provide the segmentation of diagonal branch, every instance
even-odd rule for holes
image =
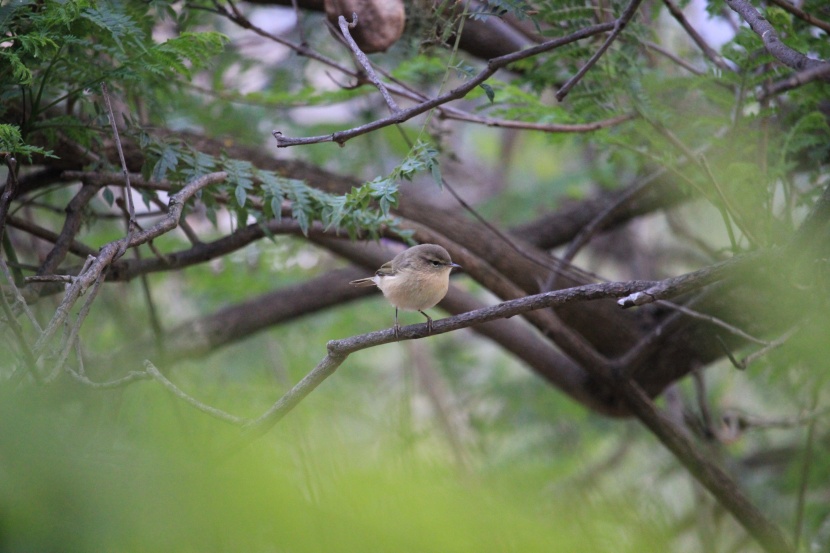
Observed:
[[[825,32],[830,33],[830,22],[825,21],[814,16],[804,11],[786,0],[769,0],[773,3],[791,14],[796,16],[808,23],[825,31]]]
[[[768,519],[745,495],[730,476],[718,465],[703,454],[700,448],[669,419],[665,414],[658,410],[642,389],[635,382],[626,379],[621,381],[618,389],[621,393],[630,409],[639,419],[660,441],[718,501],[724,507],[728,510],[768,553],[786,553],[794,550],[779,526]]]
[[[721,467],[703,455],[687,436],[659,411],[643,390],[633,381],[627,378],[616,380],[616,388],[632,411],[678,459],[706,489],[710,491],[719,501],[768,552],[790,552],[792,548],[780,528],[769,520],[746,497],[737,485]],[[340,367],[350,354],[369,348],[401,339],[406,340],[426,337],[430,333],[426,323],[404,327],[397,332],[389,329],[332,341],[327,344],[328,353],[317,366],[259,417],[245,424],[246,434],[250,439],[260,435],[276,424]],[[439,334],[502,318],[507,318],[532,310],[560,306],[564,304],[625,295],[626,291],[649,287],[649,282],[631,281],[603,284],[594,284],[525,297],[433,322],[431,334]],[[712,275],[698,274],[698,283],[706,283]],[[689,285],[690,277],[686,274],[680,279],[685,285]],[[604,380],[592,367],[586,367],[591,374]],[[666,290],[672,289],[669,283],[664,282]]]
[[[190,182],[182,190],[170,197],[169,210],[166,216],[147,230],[134,232],[130,236],[108,243],[101,248],[97,257],[93,258],[86,270],[81,272],[67,291],[51,320],[33,348],[35,355],[41,355],[57,331],[67,319],[70,311],[82,294],[100,279],[119,254],[129,247],[138,246],[166,233],[176,227],[186,201],[204,187],[223,180],[228,176],[224,171],[205,175]]]
[[[705,40],[689,22],[684,15],[681,9],[671,0],[663,0],[669,11],[707,58],[719,68],[725,71],[732,71],[732,69],[725,61]]]
[[[331,134],[300,138],[285,137],[281,132],[276,130],[272,133],[276,139],[278,148],[325,142],[335,142],[341,145],[352,138],[395,124],[401,123],[453,100],[462,98],[502,68],[517,61],[528,58],[595,35],[613,30],[615,26],[612,22],[584,28],[567,36],[551,40],[533,47],[489,60],[486,68],[477,75],[458,87],[442,95],[409,108],[401,110],[393,115],[344,131],[338,131]]]
[[[354,12],[352,22],[348,22],[344,16],[339,16],[338,21],[341,32],[351,50],[371,81],[381,93],[391,113],[395,114],[401,110],[389,93],[387,89],[378,77],[365,53],[359,47],[351,35],[349,29],[354,28],[358,23],[358,16]]]
[[[449,332],[500,319],[508,318],[536,310],[601,299],[627,297],[644,290],[656,288],[657,283],[650,281],[636,280],[585,285],[523,297],[455,316],[433,321],[431,334],[426,323],[402,327],[397,333],[392,328],[332,341],[327,344],[328,356],[298,384],[299,388],[288,392],[289,399],[276,403],[269,412],[258,419],[254,425],[269,428],[284,416],[329,375],[351,354],[369,348],[402,340],[417,339]],[[710,283],[726,276],[723,270],[714,273],[700,271],[659,282],[665,291],[663,297],[670,297]]]
[[[611,33],[597,51],[588,61],[585,65],[560,88],[555,95],[558,101],[562,101],[572,89],[596,63],[622,31],[635,14],[642,0],[632,0],[623,13],[615,22]]]
[[[827,62],[809,57],[791,48],[782,42],[773,26],[746,0],[726,0],[726,4],[746,21],[754,32],[760,36],[768,52],[782,63],[787,66],[800,71],[806,69],[810,69],[819,65],[827,65]],[[826,76],[823,80],[829,80],[830,76]]]

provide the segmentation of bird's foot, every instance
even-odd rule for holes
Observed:
[[[428,334],[431,334],[433,329],[433,321],[431,317],[424,312],[419,310],[419,312],[427,318],[427,326]]]

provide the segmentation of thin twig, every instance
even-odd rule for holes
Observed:
[[[719,183],[710,168],[702,151],[699,153],[692,150],[669,129],[663,124],[644,115],[645,120],[659,133],[663,136],[690,161],[700,168],[710,182],[722,204],[710,199],[706,192],[691,179],[673,167],[668,168],[675,173],[707,199],[717,208],[724,221],[733,251],[738,252],[737,245],[730,222],[730,217],[750,242],[757,243],[749,229],[741,217],[739,212],[724,193]]]
[[[50,275],[34,275],[25,277],[24,280],[26,283],[45,282],[53,282],[72,283],[77,277],[70,275],[64,275],[52,274]]]
[[[147,241],[147,246],[156,257],[162,260],[166,261],[165,255],[161,253],[155,245],[153,240]],[[123,198],[117,198],[115,203],[125,215],[129,216],[127,209],[124,204]],[[138,221],[133,219],[134,228],[138,230],[144,230],[143,226]],[[136,248],[134,257],[140,262],[141,258],[139,251]]]
[[[687,274],[661,281],[647,289],[622,298],[617,301],[620,306],[626,308],[645,305],[670,296],[676,296],[721,280],[728,275],[760,260],[770,253],[762,250],[745,254]]]
[[[375,72],[370,61],[366,55],[357,44],[351,35],[349,29],[354,28],[358,23],[358,14],[352,13],[352,22],[347,22],[346,18],[342,15],[338,17],[338,24],[343,36],[358,62],[360,63],[370,80],[381,93],[390,111],[393,115],[399,113],[400,109],[388,91]]]
[[[830,64],[818,65],[793,74],[786,78],[765,87],[762,94],[759,99],[764,100],[768,99],[773,96],[792,90],[816,80],[826,80],[830,75]]]
[[[615,126],[637,118],[639,114],[633,113],[618,115],[607,119],[584,123],[569,124],[565,123],[544,123],[498,118],[470,113],[466,111],[450,105],[442,105],[437,107],[440,118],[466,122],[498,128],[506,128],[553,133],[585,133]],[[396,95],[417,102],[427,101],[429,97],[412,88],[389,73],[382,68],[375,69],[393,84],[387,84],[387,88]]]
[[[740,361],[740,368],[745,369],[753,362],[769,353],[771,351],[781,346],[789,340],[791,336],[795,334],[800,328],[800,326],[796,325],[776,339],[770,342],[764,347],[748,355]]]
[[[124,194],[129,210],[127,225],[127,236],[123,246],[126,248],[130,241],[131,236],[135,229],[136,222],[135,217],[135,210],[132,198],[132,191],[129,174],[113,111],[107,86],[105,82],[101,82],[101,87],[113,133],[114,138],[120,161],[124,178],[125,186]]]
[[[305,47],[307,47],[307,43],[304,30],[300,16],[300,12],[297,0],[291,0],[293,9],[295,13],[296,23],[300,40],[300,44]]]
[[[126,250],[123,243],[127,240],[123,238],[104,245],[85,271],[81,272],[66,292],[64,297],[46,328],[36,343],[33,349],[36,355],[40,355],[57,331],[67,318],[71,309],[82,294],[95,283],[101,274],[113,263],[118,253]],[[176,227],[186,201],[204,187],[223,180],[228,176],[226,172],[217,172],[201,176],[188,183],[182,190],[170,197],[168,214],[164,218],[145,231],[138,231],[132,234],[127,247],[137,246],[168,232]]]
[[[684,313],[677,311],[662,319],[622,355],[613,360],[614,370],[624,376],[636,379],[649,366],[643,362],[650,357],[657,348],[661,347],[664,342],[663,337],[669,335],[683,323]],[[686,302],[685,307],[690,308],[702,301],[709,295],[716,293],[721,280],[713,284],[707,284],[707,289]]]
[[[786,0],[768,0],[790,13],[812,25],[830,33],[830,22],[825,21],[814,16],[804,11]]]
[[[103,271],[98,277],[92,286],[90,291],[87,293],[83,304],[70,328],[61,352],[53,370],[52,375],[57,375],[65,366],[66,360],[70,352],[74,346],[79,340],[79,332],[89,312],[104,279]]]
[[[696,400],[706,438],[710,438],[715,435],[714,426],[707,399],[705,376],[699,367],[692,371],[692,377],[694,384]]]
[[[82,354],[79,340],[75,340],[75,345],[76,361],[78,364],[78,371],[74,370],[67,365],[66,372],[75,380],[86,387],[97,390],[109,390],[127,385],[137,381],[150,379],[152,377],[145,371],[131,371],[122,377],[110,381],[102,382],[97,382],[93,381],[87,377],[84,367]]]
[[[794,551],[782,529],[763,514],[755,504],[751,502],[728,474],[703,453],[701,449],[663,413],[657,409],[654,403],[636,382],[626,379],[620,381],[616,390],[621,394],[629,408],[637,417],[686,468],[750,534],[764,550],[770,553],[786,553]]]
[[[13,198],[16,193],[18,185],[17,172],[16,174],[17,165],[17,161],[12,155],[4,154],[3,158],[8,170],[6,183],[0,196],[0,243],[2,240],[6,224],[6,218]]]
[[[812,418],[808,424],[806,440],[800,472],[799,485],[796,504],[796,509],[793,534],[794,536],[794,549],[798,550],[803,532],[806,499],[809,483],[810,468],[813,460],[813,453],[815,444],[816,424],[816,419]],[[819,399],[819,394],[822,387],[817,384],[813,387],[811,411],[815,411],[817,407]]]
[[[266,31],[250,22],[235,6],[232,2],[228,2],[232,9],[230,12],[219,2],[214,0],[215,9],[211,10],[197,4],[187,4],[188,8],[204,10],[212,12],[224,17],[243,28],[253,31],[256,34],[273,41],[294,51],[299,55],[312,59],[335,69],[353,77],[357,77],[355,72],[333,60],[324,56],[315,50],[309,47],[305,44],[299,45]]]
[[[174,395],[197,409],[214,417],[221,420],[235,425],[240,426],[246,423],[246,419],[227,413],[221,410],[205,404],[190,396],[177,387],[160,372],[150,360],[145,360],[144,365],[147,373],[163,385],[169,391]]]
[[[754,245],[758,245],[758,241],[748,227],[740,213],[725,194],[722,187],[712,171],[705,156],[702,153],[698,158],[699,166],[703,168],[705,174],[715,190],[723,205],[720,209],[730,240],[731,245],[734,252],[738,251],[737,243],[731,227],[730,218],[738,227],[747,239]]]
[[[672,52],[653,42],[645,41],[642,44],[647,48],[655,51],[656,52],[669,59],[679,66],[696,75],[700,76],[705,75],[705,71],[699,69],[695,67],[687,61],[681,58]]]
[[[601,211],[587,224],[583,226],[568,246],[566,250],[560,257],[561,261],[569,266],[581,248],[590,241],[592,237],[602,230],[609,219],[622,208],[645,192],[656,179],[664,174],[665,169],[660,169],[642,179],[636,186],[628,188],[609,205]],[[546,284],[545,289],[557,288],[558,272],[554,272]]]
[[[491,59],[484,70],[458,87],[439,96],[402,110],[396,114],[350,129],[326,135],[298,138],[285,137],[278,129],[272,132],[276,140],[278,148],[325,142],[335,142],[341,145],[350,139],[391,125],[401,123],[453,100],[459,99],[465,96],[494,74],[501,68],[520,60],[529,58],[591,36],[612,30],[615,24],[608,23],[584,28],[569,35],[548,41],[539,45]]]
[[[720,346],[722,351],[726,355],[730,362],[736,369],[740,370],[744,370],[745,368],[741,363],[734,355],[726,343],[721,336],[715,334],[715,339]]]
[[[635,14],[642,0],[632,0],[623,13],[614,23],[614,27],[612,31],[594,55],[559,89],[555,95],[558,101],[562,101],[570,91],[596,63],[622,31]]]
[[[66,372],[75,380],[84,386],[96,390],[109,390],[125,386],[137,381],[150,379],[151,377],[147,372],[135,371],[131,371],[124,376],[107,382],[96,382],[81,374],[67,367]]]
[[[700,49],[707,58],[719,68],[724,71],[732,71],[732,69],[726,62],[704,39],[688,21],[679,7],[671,0],[662,0],[671,14]]]
[[[441,106],[439,108],[441,118],[480,124],[490,127],[515,129],[553,133],[587,133],[621,124],[637,118],[637,114],[625,114],[598,121],[574,124],[560,123],[541,123],[495,118],[471,114],[448,106]]]
[[[727,5],[744,19],[755,33],[760,36],[767,51],[780,62],[787,66],[799,71],[821,65],[828,65],[826,61],[811,58],[791,48],[782,42],[777,32],[767,19],[761,15],[753,5],[746,0],[725,0]]]
[[[830,407],[815,408],[808,412],[792,417],[773,419],[764,418],[752,415],[737,409],[731,409],[723,413],[722,418],[725,424],[732,427],[736,427],[740,430],[761,429],[759,430],[778,429],[790,429],[802,426],[818,419],[830,415]],[[822,388],[816,385],[815,390],[819,390]]]
[[[19,288],[15,285],[13,277],[5,259],[0,255],[0,271],[9,284],[9,287],[14,295],[16,304],[20,307],[38,333],[43,332],[34,314],[29,307]]]
[[[22,326],[15,316],[8,302],[4,291],[0,288],[0,307],[7,321],[7,326],[10,327],[17,341],[18,346],[22,352],[23,362],[28,371],[37,383],[42,383],[42,378],[38,371],[34,354],[29,345],[28,341],[24,336]],[[12,286],[14,287],[14,283],[10,281]]]
[[[770,345],[770,342],[757,338],[734,326],[716,317],[696,311],[685,306],[664,300],[658,300],[658,304],[683,313],[688,316],[696,319],[703,320],[723,328],[733,334],[751,342],[765,346]]]

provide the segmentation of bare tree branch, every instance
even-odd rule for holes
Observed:
[[[790,13],[812,25],[821,29],[830,34],[830,22],[825,21],[814,16],[804,11],[786,0],[769,0],[773,3]]]
[[[719,68],[724,71],[731,71],[733,70],[718,53],[714,50],[688,21],[685,17],[681,9],[671,0],[662,0],[672,15],[678,22],[707,58]]]
[[[795,73],[786,78],[776,82],[764,88],[763,93],[759,99],[763,100],[775,95],[781,94],[817,80],[827,80],[830,76],[830,63],[822,65],[816,65],[807,69]]]
[[[68,316],[71,309],[80,296],[101,277],[117,256],[124,249],[142,244],[171,230],[176,227],[185,202],[198,191],[206,186],[223,180],[228,176],[224,171],[205,175],[193,180],[179,192],[170,197],[168,214],[160,221],[147,230],[134,233],[127,239],[122,239],[111,242],[102,247],[98,255],[86,270],[82,272],[69,288],[48,325],[37,341],[33,349],[36,355],[41,355],[47,345]],[[83,187],[88,189],[88,184]]]
[[[700,448],[696,445],[664,414],[660,412],[644,392],[634,381],[622,380],[618,383],[627,404],[645,426],[649,428],[655,435],[708,491],[729,511],[768,553],[785,553],[793,551],[793,547],[781,529],[764,515],[745,495],[724,470],[703,454]]]
[[[818,66],[826,66],[828,62],[811,58],[789,47],[782,42],[773,26],[746,0],[726,0],[726,4],[746,21],[754,32],[760,36],[768,52],[782,63],[787,66],[800,71]],[[830,80],[830,75],[826,75],[823,80]]]
[[[632,0],[623,13],[614,23],[614,27],[612,31],[594,55],[569,80],[560,87],[555,96],[560,102],[565,98],[570,91],[596,63],[622,31],[635,14],[642,0]]]
[[[358,25],[358,17],[355,12],[351,22],[347,22],[346,18],[342,15],[338,17],[339,28],[348,45],[358,61],[361,65],[371,81],[381,93],[390,111],[393,115],[399,113],[400,109],[384,85],[380,80],[374,70],[370,61],[357,44],[352,37],[349,29]]]
[[[644,290],[635,292],[618,300],[618,304],[625,308],[644,305],[658,300],[680,295],[722,279],[732,272],[757,262],[764,257],[770,255],[765,250],[743,255],[731,259],[699,270],[694,272],[661,281]]]
[[[149,361],[145,360],[144,365],[148,374],[159,382],[169,391],[174,395],[197,409],[225,422],[228,422],[235,425],[241,425],[245,423],[245,419],[229,414],[221,410],[203,403],[190,396],[176,386],[170,381]]]
[[[335,142],[341,145],[350,139],[385,127],[394,124],[398,124],[453,100],[462,98],[502,68],[514,62],[540,54],[597,34],[609,31],[614,28],[614,24],[603,24],[584,28],[565,37],[554,39],[530,48],[489,60],[486,68],[460,86],[431,100],[425,101],[417,105],[400,111],[390,116],[347,130],[335,132],[331,134],[302,138],[290,138],[283,135],[280,131],[276,130],[272,133],[276,139],[278,148],[325,142]]]

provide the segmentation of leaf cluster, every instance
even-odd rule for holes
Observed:
[[[284,177],[274,171],[263,170],[246,161],[224,156],[213,156],[200,152],[185,144],[155,139],[145,134],[141,140],[147,160],[143,171],[145,178],[160,181],[185,182],[201,174],[222,170],[228,172],[228,180],[201,197],[208,209],[208,216],[216,225],[216,210],[222,201],[234,210],[239,224],[244,226],[249,216],[260,222],[290,216],[298,225],[303,234],[307,234],[313,222],[318,221],[325,230],[343,231],[353,238],[359,236],[377,238],[386,231],[405,238],[411,234],[399,228],[397,220],[389,211],[398,203],[399,179],[411,180],[416,173],[428,171],[440,182],[436,150],[425,143],[417,143],[409,155],[389,175],[372,180],[344,195],[331,194],[309,186],[301,180]]]
[[[22,141],[53,143],[57,138],[53,129],[74,130],[73,140],[88,146],[93,142],[98,131],[95,116],[99,111],[97,87],[104,82],[127,98],[148,100],[171,94],[176,83],[191,77],[194,71],[204,66],[222,48],[226,38],[217,32],[183,33],[158,43],[152,35],[156,16],[149,3],[94,2],[90,1],[62,2],[52,0],[41,2],[13,2],[0,8],[0,30],[4,35],[5,44],[0,54],[0,121],[18,124]]]

